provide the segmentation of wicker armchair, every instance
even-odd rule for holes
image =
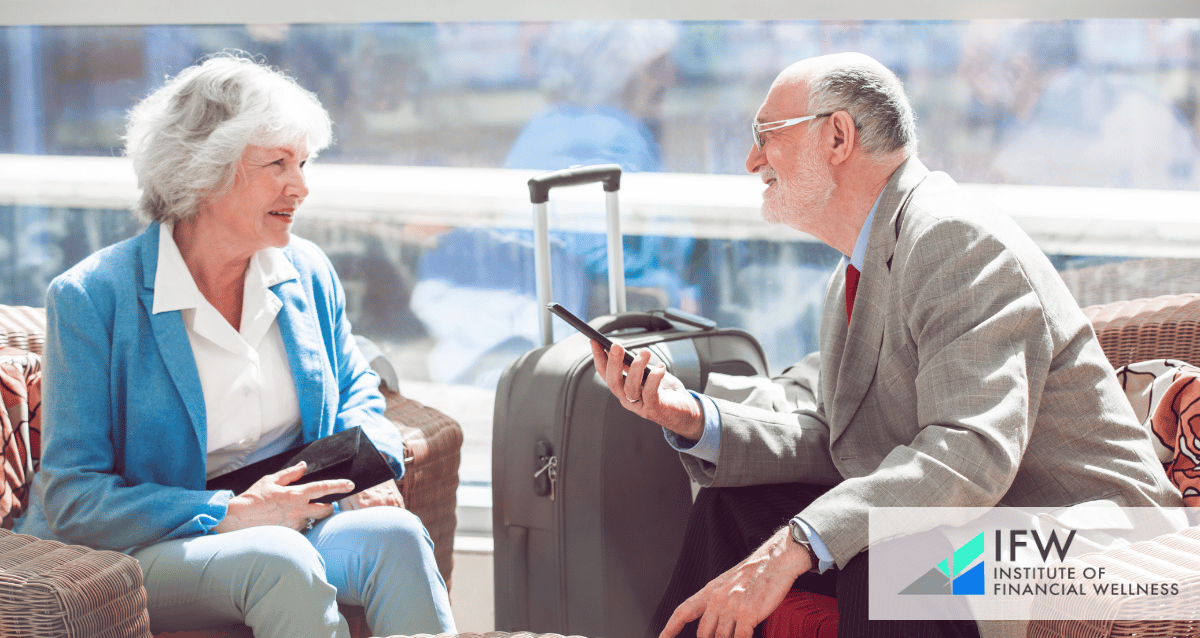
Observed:
[[[27,500],[27,485],[36,469],[40,447],[39,398],[40,386],[40,355],[44,342],[45,312],[39,308],[0,306],[0,381],[4,381],[4,431],[0,441],[0,466],[4,470],[0,491],[0,637],[146,638],[151,637],[141,570],[134,558],[124,554],[73,546],[12,533],[9,508],[21,511]],[[457,422],[436,410],[406,398],[385,385],[381,389],[387,402],[385,415],[400,428],[410,453],[404,478],[397,482],[406,507],[421,518],[434,542],[438,568],[449,587],[452,572],[459,462],[463,435]],[[242,625],[213,630],[163,633],[158,636],[178,638],[252,638],[252,631]],[[359,607],[342,607],[354,637],[368,635],[363,610]]]
[[[1073,620],[1071,610],[1056,608],[1052,601],[1040,601],[1044,617],[1062,616],[1059,620],[1031,621],[1027,635],[1031,638],[1111,638],[1136,636],[1146,638],[1200,636],[1200,528],[1190,528],[1177,533],[1078,559],[1088,564],[1104,567],[1109,573],[1129,582],[1179,582],[1180,592],[1169,601],[1160,596],[1123,596],[1105,600],[1109,620]],[[1170,358],[1200,364],[1200,294],[1182,294],[1120,302],[1085,308],[1084,312],[1093,323],[1103,349],[1114,367],[1147,360]],[[1119,610],[1126,616],[1163,616],[1161,620],[1115,620]]]

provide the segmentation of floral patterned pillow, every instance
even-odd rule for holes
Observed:
[[[1130,364],[1117,369],[1116,373],[1139,420],[1147,429],[1168,477],[1183,495],[1185,506],[1200,506],[1200,416],[1200,369],[1178,360],[1160,359]]]
[[[23,512],[28,500],[29,482],[38,468],[40,453],[41,362],[39,355],[13,347],[0,347],[0,447],[3,482],[0,486],[0,526],[11,530],[13,520]]]

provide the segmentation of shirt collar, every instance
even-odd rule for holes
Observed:
[[[198,308],[201,294],[173,238],[173,224],[165,223],[160,226],[159,237],[158,263],[156,271],[154,300],[152,310],[153,314],[178,310]],[[298,278],[298,273],[281,249],[271,247],[258,251],[251,258],[246,278],[247,286],[259,290],[265,290],[279,283]]]
[[[865,258],[865,254],[875,213],[882,195],[882,191],[875,201],[868,216],[865,220],[859,234],[854,248],[850,258],[850,262],[860,273],[863,269]]]
[[[162,223],[159,230],[159,240],[152,313],[157,314],[164,312],[187,309],[196,309],[199,305],[200,293],[191,275],[173,238],[173,223]]]
[[[279,283],[300,278],[294,266],[281,249],[271,247],[259,251],[252,256],[247,274],[247,283],[259,283],[264,290]]]

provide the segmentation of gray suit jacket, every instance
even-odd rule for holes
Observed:
[[[783,413],[717,399],[722,425],[720,454],[715,465],[681,454],[691,476],[702,485],[723,486],[792,482],[835,485],[800,514],[821,537],[841,567],[868,545],[868,507],[989,506],[1056,507],[1105,500],[1129,507],[1181,505],[1179,493],[1167,480],[1144,429],[1138,423],[1089,324],[1047,258],[1012,220],[968,200],[948,175],[931,173],[914,157],[896,170],[883,192],[874,218],[851,324],[846,325],[843,266],[829,283],[822,322],[819,384],[814,406]]]

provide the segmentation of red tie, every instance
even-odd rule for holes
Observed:
[[[845,296],[846,300],[847,321],[849,324],[851,316],[860,275],[860,271],[851,264],[848,263],[846,273],[846,292]]]

